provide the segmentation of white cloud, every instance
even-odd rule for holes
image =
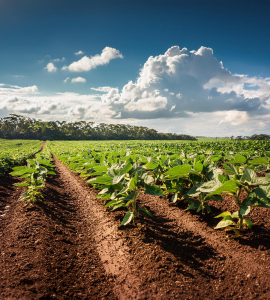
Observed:
[[[73,54],[78,55],[83,55],[84,53],[84,52],[80,50],[81,51],[79,51]]]
[[[123,58],[123,55],[117,49],[109,47],[105,47],[102,51],[102,53],[91,57],[92,58],[85,56],[78,61],[74,62],[68,66],[64,66],[61,70],[67,70],[75,72],[81,72],[88,71],[100,65],[104,65],[109,63],[111,59],[119,58]]]
[[[223,64],[214,57],[212,49],[203,47],[196,51],[191,51],[174,46],[169,49],[163,54],[154,57],[150,56],[140,70],[139,76],[135,82],[129,81],[120,89],[106,86],[94,88],[90,90],[104,93],[99,95],[81,95],[77,93],[59,93],[45,96],[38,94],[37,86],[23,87],[0,84],[0,116],[3,111],[11,111],[15,113],[22,113],[28,116],[35,116],[49,119],[70,120],[70,118],[81,120],[88,120],[100,122],[133,124],[157,129],[159,131],[164,131],[197,135],[228,136],[235,135],[249,135],[255,133],[270,133],[270,78],[252,77],[241,74],[233,74],[223,67]],[[67,77],[63,82],[67,82],[71,78]],[[86,69],[86,65],[79,70]]]
[[[76,77],[78,78],[73,78],[71,81],[71,83],[76,83],[80,82],[85,83],[86,81],[86,79],[81,77]]]
[[[107,94],[102,96],[102,101],[108,104],[118,117],[121,111],[121,118],[137,118],[141,119],[158,118],[190,117],[190,113],[198,113],[222,111],[240,111],[246,113],[239,113],[236,117],[241,117],[239,122],[243,123],[247,121],[246,116],[268,114],[270,106],[268,100],[270,96],[270,81],[266,79],[250,77],[231,73],[223,67],[223,64],[216,59],[211,48],[202,47],[197,50],[190,51],[186,48],[180,49],[177,45],[168,49],[165,54],[154,57],[150,56],[140,71],[140,75],[136,82],[129,81],[123,88],[121,92],[115,89],[111,89]],[[235,117],[237,114],[233,113],[227,116],[226,120],[236,124]],[[146,105],[142,110],[141,105],[146,98],[151,100],[151,105]],[[253,90],[244,88],[245,84],[258,87]],[[161,105],[160,99],[166,99]],[[157,106],[152,105],[156,100]]]
[[[243,111],[237,111],[234,110],[226,112],[226,115],[224,119],[220,121],[220,124],[224,122],[228,122],[232,124],[230,125],[239,125],[248,121],[249,120],[249,116],[248,116],[247,112]]]
[[[57,59],[53,59],[50,61],[55,62],[65,61],[65,57],[61,58],[63,59],[55,58]]]
[[[91,90],[102,92],[109,92],[112,88],[108,86],[103,86],[105,87],[91,88]]]
[[[38,89],[36,85],[27,87],[21,87],[12,85],[4,84],[0,84],[0,86],[5,86],[7,87],[0,88],[0,100],[4,99],[2,98],[16,95],[20,95],[24,94],[27,95],[32,94],[36,94],[38,93]]]
[[[51,62],[49,63],[48,63],[46,67],[43,69],[47,69],[49,73],[50,72],[55,72],[57,70],[57,66],[56,68],[52,62]]]

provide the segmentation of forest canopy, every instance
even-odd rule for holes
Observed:
[[[33,118],[26,118],[22,116],[14,114],[10,114],[10,116],[5,118],[0,118],[0,138],[9,139],[28,139],[51,140],[196,140],[196,138],[185,134],[160,133],[154,129],[150,129],[146,127],[121,124],[110,124],[81,121],[74,122],[58,121],[47,121],[37,120]]]

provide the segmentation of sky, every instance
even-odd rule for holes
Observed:
[[[270,24],[269,19],[270,1],[254,0],[163,0],[52,0],[0,0],[0,119],[13,113],[36,119],[46,120],[87,121],[112,124],[128,124],[153,128],[161,132],[167,132],[197,136],[249,136],[256,133],[270,134]]]

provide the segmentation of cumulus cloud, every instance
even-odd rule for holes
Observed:
[[[30,94],[36,94],[38,93],[38,89],[36,85],[31,86],[27,87],[21,87],[13,85],[4,84],[0,84],[0,101],[4,97],[16,95],[20,95],[25,94],[25,95]]]
[[[84,52],[80,50],[81,51],[79,51],[73,54],[78,55],[83,55],[84,53]]]
[[[103,86],[105,87],[91,88],[91,90],[92,90],[100,92],[109,92],[112,88],[108,86]]]
[[[77,93],[58,93],[46,96],[38,94],[38,88],[35,86],[25,87],[21,87],[4,84],[0,84],[0,116],[5,115],[5,117],[9,113],[13,113],[25,115],[32,117],[39,117],[41,114],[44,117],[51,115],[58,119],[65,119],[68,115],[69,110],[73,107],[75,102],[78,106],[78,111],[80,111],[79,107],[83,107],[85,106],[88,108],[94,106],[97,101],[101,104],[100,97],[93,95],[81,95]]]
[[[56,68],[52,62],[51,62],[49,63],[48,63],[46,67],[43,69],[47,69],[49,73],[50,72],[55,72],[57,70],[57,66]]]
[[[226,114],[223,120],[220,121],[220,124],[224,122],[228,122],[232,124],[230,125],[239,125],[248,121],[249,117],[246,111],[235,111],[234,110],[226,112]]]
[[[71,81],[71,83],[76,83],[80,82],[85,83],[86,81],[86,79],[81,77],[76,77],[78,78],[73,78]]]
[[[120,52],[120,51],[114,48],[109,47],[105,47],[102,51],[102,53],[96,55],[89,58],[89,57],[85,56],[78,61],[74,62],[68,66],[64,66],[61,70],[67,70],[74,72],[81,72],[88,71],[98,66],[108,64],[112,59],[119,58],[123,58],[123,56]]]
[[[65,83],[71,78],[68,77],[64,80],[62,81]]]
[[[197,135],[230,135],[247,135],[256,132],[270,132],[270,78],[252,77],[241,74],[233,74],[228,70],[224,68],[223,63],[217,60],[211,48],[202,47],[197,50],[182,49],[174,45],[163,54],[149,57],[141,69],[137,81],[130,81],[125,84],[122,89],[105,86],[90,89],[101,93],[97,95],[82,95],[75,93],[59,93],[48,96],[34,95],[39,92],[36,86],[28,87],[22,87],[0,84],[0,102],[2,109],[34,115],[51,115],[60,120],[71,118],[113,123],[131,123],[155,128],[161,131],[167,130],[173,132]],[[80,60],[66,68],[71,70],[84,71],[95,67],[105,61],[101,54],[87,59],[85,65]],[[84,82],[84,78],[79,77],[72,79],[72,82]],[[67,82],[71,78],[67,77],[63,82]]]
[[[107,103],[118,118],[138,118],[142,119],[161,118],[190,117],[192,113],[201,113],[223,111],[233,111],[224,119],[236,124],[235,118],[240,118],[241,122],[245,122],[250,115],[269,114],[270,79],[250,78],[248,76],[233,74],[224,68],[222,63],[215,59],[212,48],[201,47],[196,51],[194,50],[190,51],[186,48],[181,49],[177,46],[173,46],[167,50],[164,54],[154,57],[150,56],[140,71],[139,77],[136,82],[129,81],[119,93],[118,89],[113,88],[106,94],[102,96],[103,103]],[[251,87],[256,85],[256,89],[244,89],[247,82]],[[236,114],[235,111],[246,112]]]
[[[5,110],[23,114],[49,114],[58,107],[56,106],[58,105],[48,102],[50,101],[41,102],[33,101],[21,98],[16,97],[12,97],[2,102],[0,102],[0,109],[5,109]]]

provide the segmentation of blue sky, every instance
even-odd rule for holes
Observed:
[[[160,1],[139,0],[113,1],[96,0],[86,1],[55,0],[23,1],[5,0],[0,2],[0,118],[12,113],[47,120],[85,120],[112,123],[126,123],[147,126],[160,131],[212,136],[249,135],[256,133],[270,133],[270,51],[270,28],[269,17],[270,5],[269,1],[227,1],[223,0],[207,1],[178,1],[174,0]],[[75,55],[80,51],[84,53]]]

